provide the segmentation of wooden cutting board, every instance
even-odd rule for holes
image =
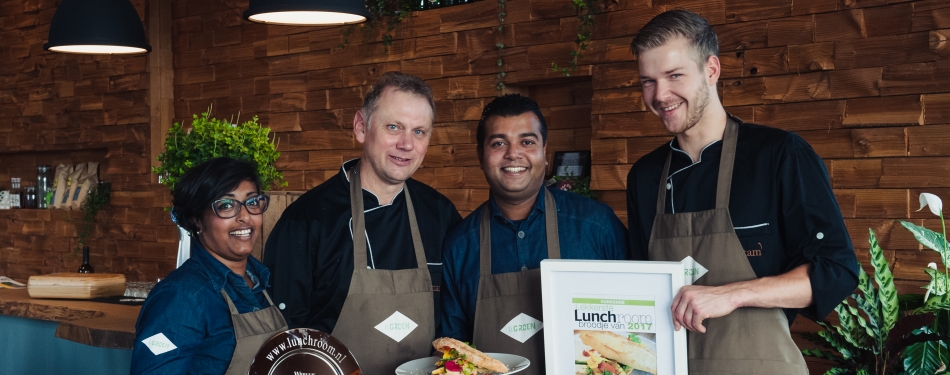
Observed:
[[[95,274],[65,273],[56,273],[46,275],[30,276],[27,285],[28,292],[31,298],[52,298],[85,299],[108,297],[123,295],[126,289],[126,277],[122,274],[109,274],[105,273]]]

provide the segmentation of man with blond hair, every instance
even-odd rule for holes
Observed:
[[[685,262],[693,275],[693,284],[683,287],[671,304],[675,329],[687,328],[690,374],[807,374],[805,361],[789,334],[789,325],[798,313],[820,320],[853,291],[857,284],[857,265],[854,251],[832,190],[824,163],[800,136],[781,130],[748,123],[727,113],[715,90],[721,72],[717,36],[705,19],[684,9],[660,13],[643,28],[631,44],[638,61],[644,103],[674,136],[673,140],[638,160],[629,173],[627,186],[630,245],[635,259]]]

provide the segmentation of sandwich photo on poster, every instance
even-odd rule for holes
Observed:
[[[670,307],[674,296],[684,284],[684,264],[676,262],[566,260],[543,260],[541,266],[546,375],[684,375],[688,373],[685,330],[674,331]]]
[[[577,375],[626,375],[657,374],[655,319],[655,302],[653,296],[605,296],[587,295],[572,298],[576,325],[574,331],[574,347],[575,369]]]

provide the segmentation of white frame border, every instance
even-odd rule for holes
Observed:
[[[554,322],[549,318],[556,316],[554,291],[551,285],[555,273],[563,271],[570,272],[591,272],[595,278],[597,274],[612,273],[628,273],[669,274],[671,282],[671,301],[685,284],[685,266],[680,262],[636,261],[565,260],[546,259],[541,261],[542,300],[544,320]],[[688,375],[687,333],[685,328],[673,332],[674,375]],[[564,370],[556,369],[555,352],[557,345],[556,331],[551,330],[555,327],[545,324],[544,334],[546,366],[547,374],[560,374]],[[672,314],[668,306],[657,310],[657,315],[672,320]]]

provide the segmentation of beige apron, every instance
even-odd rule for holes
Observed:
[[[517,272],[491,274],[491,242],[490,225],[492,213],[490,203],[486,203],[483,208],[480,230],[480,276],[477,295],[473,340],[474,345],[481,351],[519,355],[529,359],[532,364],[525,370],[524,375],[538,375],[545,374],[544,348],[544,337],[539,331],[522,343],[503,333],[502,329],[513,319],[522,313],[543,322],[541,291],[541,278],[540,269],[524,270]],[[544,187],[545,211],[545,226],[548,249],[548,259],[559,259],[560,255],[557,222],[557,208],[552,194]]]
[[[367,269],[367,244],[365,234],[365,222],[363,198],[358,163],[350,171],[350,194],[353,223],[353,273],[347,297],[332,334],[350,349],[364,374],[373,375],[393,374],[398,366],[408,361],[430,356],[433,350],[431,343],[435,335],[434,308],[432,284],[408,186],[403,187],[408,211],[411,232],[418,268],[399,270]],[[399,342],[374,328],[397,312],[419,325]]]
[[[755,279],[755,274],[735,233],[728,207],[730,196],[738,127],[733,118],[728,118],[724,134],[717,188],[715,209],[704,211],[673,214],[665,214],[666,187],[672,152],[667,157],[660,181],[656,213],[649,245],[649,259],[659,261],[680,261],[690,255],[709,271],[696,281],[694,285],[717,286]],[[688,331],[689,374],[808,374],[807,368],[800,351],[790,336],[787,319],[781,308],[747,308],[738,308],[724,317],[703,320],[707,333]]]
[[[273,303],[266,291],[262,292],[271,305],[261,310],[240,314],[234,304],[225,291],[220,290],[230,309],[231,319],[235,334],[236,344],[226,375],[247,375],[251,364],[262,345],[273,336],[288,329],[288,325],[280,311]]]

